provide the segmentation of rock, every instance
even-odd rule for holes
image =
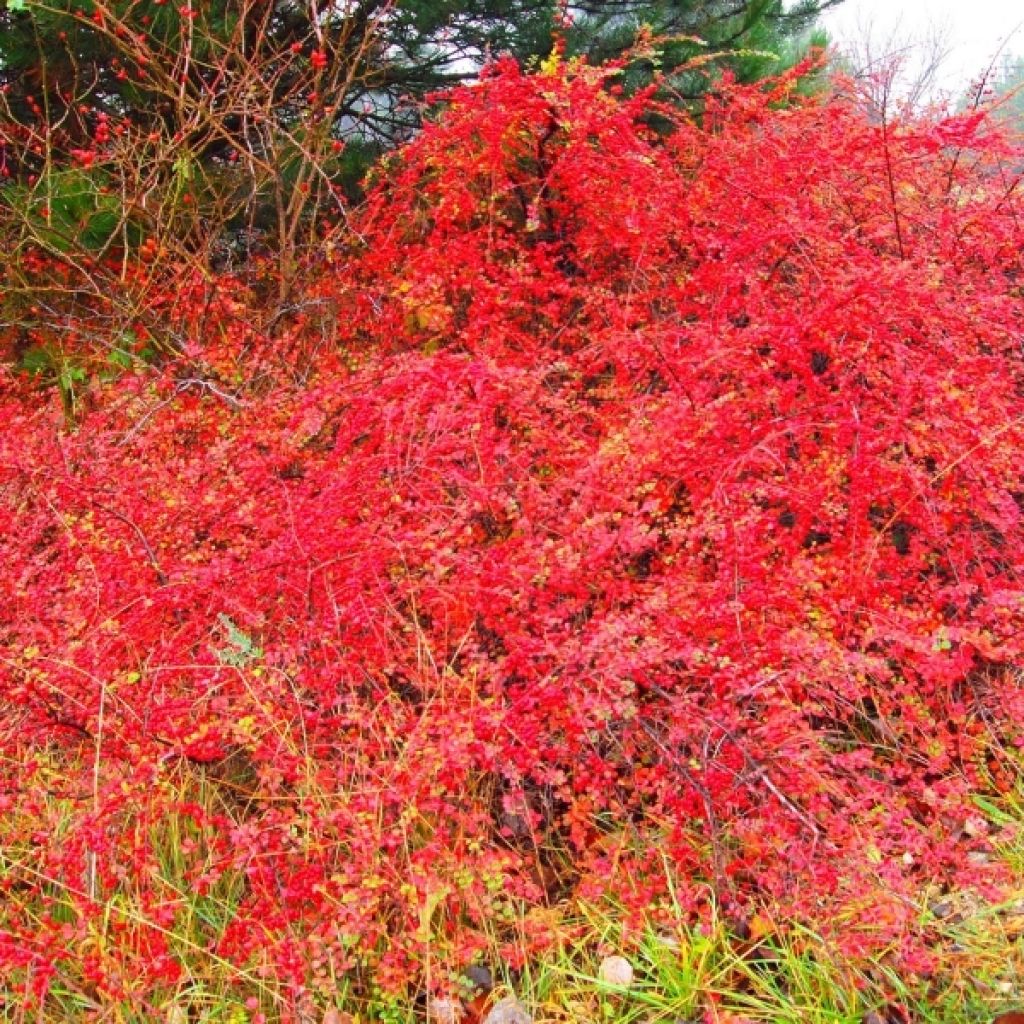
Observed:
[[[522,1004],[514,997],[506,997],[494,1004],[484,1019],[483,1024],[533,1024],[532,1017]]]
[[[622,987],[628,987],[632,984],[634,973],[633,967],[627,959],[621,956],[616,955],[607,957],[601,961],[598,972],[598,976],[601,981],[611,985]]]
[[[975,816],[967,818],[963,825],[962,830],[963,834],[970,838],[976,838],[987,835],[989,831],[989,826],[982,818]]]
[[[426,1015],[431,1024],[458,1024],[462,1011],[460,1005],[454,1000],[444,997],[430,997],[427,1002]]]
[[[485,965],[474,964],[466,968],[462,975],[475,991],[490,992],[494,986],[493,976],[491,970]]]

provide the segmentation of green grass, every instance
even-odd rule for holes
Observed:
[[[780,924],[759,916],[753,920],[753,936],[738,937],[723,917],[714,915],[698,930],[676,906],[655,925],[624,933],[624,912],[614,905],[568,905],[551,910],[561,942],[557,949],[517,970],[498,972],[493,998],[515,995],[539,1024],[681,1024],[710,1021],[726,1024],[902,1024],[988,1024],[996,1013],[1024,1005],[1024,773],[1014,788],[998,796],[978,796],[976,804],[982,827],[990,831],[993,851],[1021,881],[1018,895],[996,905],[971,892],[921,894],[915,923],[928,938],[936,960],[931,975],[904,976],[884,957],[861,963],[843,957],[817,933],[796,923]],[[92,952],[131,941],[148,929],[162,930],[185,973],[180,983],[143,1001],[110,1003],[92,991],[76,963],[62,963],[43,1012],[0,1003],[0,1021],[14,1024],[88,1020],[124,1024],[252,1024],[260,1013],[267,1023],[291,1018],[286,988],[274,978],[262,976],[258,962],[241,968],[214,953],[216,941],[228,926],[245,893],[245,878],[224,874],[202,897],[190,892],[188,881],[204,854],[203,837],[192,819],[171,814],[155,825],[157,881],[176,913],[166,926],[147,920],[129,877],[108,899],[105,915],[89,935]],[[423,995],[388,996],[337,977],[326,981],[306,1021],[321,1024],[329,1004],[353,1024],[423,1024]],[[37,876],[38,890],[11,888],[0,919],[21,899],[18,911],[29,918],[47,913],[74,922],[79,892]],[[29,823],[14,816],[0,823],[0,874],[34,879]],[[625,955],[636,972],[629,988],[616,988],[599,979],[600,960],[611,953]],[[223,801],[215,780],[199,779],[189,796],[204,802]],[[75,809],[54,799],[48,825],[60,835],[63,818]],[[495,925],[494,944],[497,949],[499,927],[507,942],[510,924]],[[432,980],[444,981],[441,953]]]
[[[836,956],[813,931],[795,926],[755,943],[739,941],[720,925],[707,934],[679,929],[675,934],[649,931],[633,949],[624,948],[637,973],[629,990],[616,989],[600,982],[593,940],[567,952],[562,959],[539,965],[525,976],[520,995],[547,1019],[585,1022],[612,1020],[626,1024],[676,1024],[710,1020],[780,1024],[862,1024],[873,1011],[888,1024],[897,1006],[914,1024],[965,1024],[991,1021],[993,1013],[1020,1005],[1021,993],[1007,988],[1007,978],[1024,977],[1024,965],[1010,937],[998,926],[1000,908],[979,908],[978,913],[949,931],[959,944],[931,978],[904,979],[885,963],[855,965]],[[604,937],[614,930],[609,920]]]

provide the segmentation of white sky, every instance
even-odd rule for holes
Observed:
[[[969,82],[985,70],[1002,45],[1005,54],[1024,55],[1024,0],[844,0],[837,9],[825,15],[822,21],[838,47],[853,46],[856,53],[867,32],[871,34],[873,51],[880,52],[891,39],[900,44],[933,38],[938,32],[948,53],[942,64],[941,89],[960,94]]]

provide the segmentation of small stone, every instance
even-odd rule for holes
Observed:
[[[461,1008],[454,1000],[443,997],[431,997],[427,1003],[427,1019],[434,1024],[457,1024],[461,1015]]]
[[[975,816],[971,816],[965,821],[962,830],[964,835],[971,838],[987,835],[989,830],[988,825],[982,818]]]
[[[627,959],[621,956],[616,955],[604,958],[599,967],[598,976],[601,981],[611,985],[622,987],[629,987],[633,980],[634,973],[633,968]]]
[[[486,965],[474,964],[466,968],[463,975],[467,982],[476,990],[484,992],[490,992],[494,986],[494,982],[492,973]]]
[[[483,1024],[533,1024],[532,1017],[522,1004],[514,997],[507,997],[498,1001],[490,1010],[484,1019]]]

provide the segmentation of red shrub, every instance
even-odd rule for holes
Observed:
[[[74,927],[4,910],[10,965],[75,958],[104,894],[127,884],[160,927],[173,926],[175,901],[158,882],[152,825],[176,807],[204,838],[182,854],[197,892],[244,874],[244,895],[215,952],[244,964],[258,952],[297,985],[317,985],[314,961],[402,985],[432,954],[458,963],[488,942],[504,892],[527,903],[612,892],[632,910],[659,912],[670,870],[685,910],[699,915],[711,894],[736,914],[762,900],[824,926],[841,907],[850,948],[905,938],[898,898],[885,918],[878,894],[987,879],[963,830],[967,793],[1000,778],[985,749],[1019,739],[1023,482],[1019,199],[1003,146],[978,118],[880,126],[842,98],[780,106],[789,82],[771,92],[726,88],[701,127],[645,95],[623,101],[606,88],[615,73],[570,66],[532,77],[502,64],[393,161],[354,225],[351,258],[310,286],[342,308],[338,349],[302,388],[284,379],[227,402],[226,361],[212,341],[190,367],[100,387],[76,433],[64,433],[53,405],[8,380],[0,454],[4,747],[20,834],[35,830],[35,864],[19,885],[63,882],[80,914]],[[142,991],[176,974],[163,932],[156,928],[96,971],[109,989]],[[23,772],[56,743],[85,766],[61,784],[81,798],[63,835],[45,836],[45,783]],[[224,813],[182,804],[188,774],[227,780]]]

